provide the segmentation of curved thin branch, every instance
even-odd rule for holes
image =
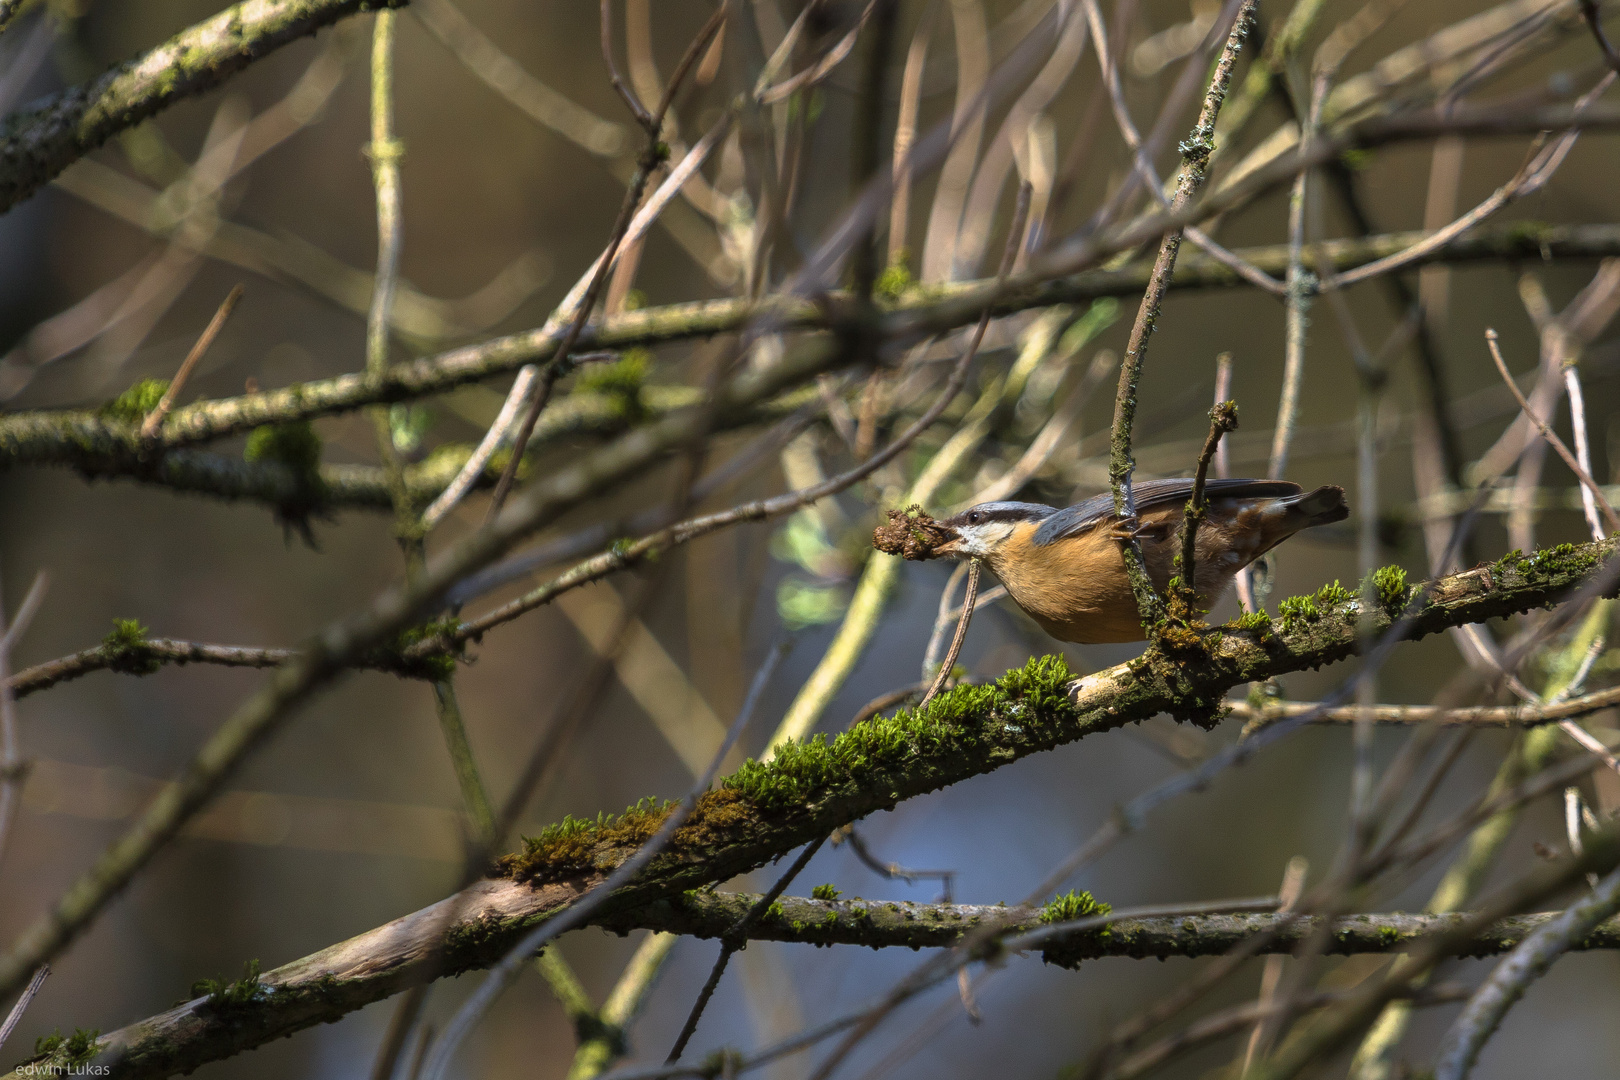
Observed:
[[[265,668],[278,666],[295,656],[295,650],[220,645],[166,638],[150,638],[133,647],[121,644],[105,644],[27,668],[11,676],[6,684],[18,699],[94,672],[109,669],[135,674],[149,674],[168,664],[204,663],[230,667]]]

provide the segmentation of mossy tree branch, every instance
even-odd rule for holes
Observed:
[[[1060,657],[1037,660],[990,686],[962,686],[938,697],[926,711],[866,723],[836,738],[785,744],[769,764],[749,763],[703,799],[667,849],[601,910],[604,921],[744,872],[877,810],[1074,740],[1164,712],[1208,718],[1229,687],[1344,659],[1358,650],[1364,620],[1385,632],[1400,614],[1398,606],[1362,617],[1357,597],[1316,604],[1286,625],[1227,626],[1203,639],[1207,654],[1196,662],[1149,653],[1144,659],[1075,680]],[[618,818],[556,825],[501,862],[494,876],[447,900],[267,974],[273,990],[253,1013],[220,1017],[194,1002],[103,1039],[103,1060],[118,1076],[147,1077],[182,1072],[342,1014],[423,981],[494,963],[528,928],[565,908],[600,882],[656,831],[668,809],[644,803]],[[1620,541],[1545,550],[1437,580],[1411,595],[1407,632],[1418,636],[1555,602],[1600,572]]]
[[[18,464],[65,464],[97,477],[127,476],[180,488],[274,501],[281,489],[275,477],[237,476],[214,461],[183,459],[171,467],[167,453],[272,424],[287,423],[350,411],[375,403],[414,400],[515,371],[556,351],[559,332],[541,328],[391,366],[381,378],[351,374],[258,393],[195,403],[172,412],[155,442],[142,443],[138,421],[101,410],[24,411],[0,418],[0,467]],[[669,343],[736,330],[764,315],[782,330],[837,329],[827,313],[846,310],[848,305],[775,298],[763,305],[732,299],[671,305],[620,314],[584,331],[579,348],[618,348]],[[1584,260],[1620,255],[1620,225],[1548,226],[1521,223],[1468,235],[1430,253],[1422,262],[1469,262],[1526,259]],[[1138,262],[1116,270],[1090,270],[1008,291],[992,305],[997,315],[1059,304],[1141,293],[1152,272],[1152,263]],[[964,308],[960,300],[993,285],[988,280],[912,290],[880,319],[879,334],[964,325],[978,318],[984,307]],[[1341,272],[1413,246],[1428,234],[1413,232],[1326,243],[1312,250]],[[1171,290],[1247,286],[1233,271],[1203,256],[1190,255],[1177,261]],[[363,491],[330,493],[337,502],[380,508],[388,505],[380,478],[367,475]],[[1243,259],[1269,273],[1287,269],[1287,245],[1241,249]],[[648,392],[675,393],[673,388],[653,388]],[[209,478],[210,465],[224,475]]]
[[[145,54],[115,66],[89,82],[63,90],[35,108],[11,114],[0,127],[0,212],[28,197],[74,162],[113,137],[181,100],[216,87],[257,59],[350,15],[380,7],[403,6],[403,0],[247,0],[185,30]]]
[[[748,939],[830,946],[929,948],[955,946],[972,930],[989,926],[1008,936],[1038,929],[1049,921],[1044,911],[1003,905],[921,904],[904,901],[826,900],[784,896],[749,930]],[[1082,961],[1112,956],[1169,958],[1223,955],[1243,941],[1263,934],[1270,935],[1260,953],[1288,954],[1307,941],[1322,926],[1322,918],[1248,913],[1125,919],[1112,924],[1106,932],[1087,931],[1056,939],[1043,950],[1043,960],[1075,969]],[[599,926],[618,933],[645,928],[703,938],[721,938],[736,917],[758,899],[758,895],[697,891],[598,921]],[[1326,951],[1336,955],[1405,952],[1415,939],[1454,929],[1470,918],[1467,912],[1436,914],[1393,913],[1346,915],[1337,922]],[[1549,912],[1505,918],[1457,948],[1455,956],[1480,957],[1506,953],[1559,913]],[[1579,942],[1580,949],[1620,949],[1620,916],[1602,923]]]
[[[262,504],[287,521],[321,516],[341,510],[392,511],[393,503],[385,468],[370,465],[322,463],[310,471],[270,455],[251,459],[207,450],[179,449],[144,458],[127,446],[106,443],[82,446],[68,458],[45,463],[68,465],[87,479],[126,480],[165,488],[178,493]],[[639,421],[660,418],[697,402],[702,390],[683,386],[642,387],[635,396],[577,391],[548,408],[528,445],[531,455],[572,439],[618,436]],[[415,505],[429,503],[455,478],[473,450],[468,444],[442,444],[420,462],[405,466],[403,478],[408,496]],[[781,420],[803,406],[815,394],[814,390],[794,390],[727,419],[727,429]],[[474,485],[480,489],[493,486],[502,458],[497,458]]]

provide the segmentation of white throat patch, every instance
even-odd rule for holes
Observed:
[[[1018,523],[1009,521],[995,521],[977,525],[958,526],[957,531],[961,538],[958,549],[961,554],[982,557],[990,556],[1014,533]]]

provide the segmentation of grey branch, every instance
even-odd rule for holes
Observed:
[[[374,988],[397,964],[433,947],[421,934],[426,929],[443,930],[442,908],[455,898],[264,975],[265,997],[231,1013],[243,1030],[261,1030],[266,1021],[285,1031],[332,1019],[374,998]],[[969,930],[989,926],[1008,936],[1041,928],[1041,911],[1002,905],[932,905],[887,901],[830,901],[784,896],[748,931],[748,939],[872,947],[938,948],[956,945]],[[1262,951],[1287,954],[1309,938],[1320,924],[1318,918],[1263,913],[1123,919],[1104,932],[1082,930],[1047,942],[1041,956],[1046,962],[1070,968],[1100,957],[1220,956],[1254,935],[1274,934]],[[99,1061],[120,1078],[164,1076],[257,1044],[238,1042],[204,997],[104,1036]],[[672,897],[598,918],[593,924],[621,934],[643,928],[720,939],[760,898],[758,894],[699,892]],[[1328,950],[1336,955],[1402,953],[1419,939],[1458,929],[1472,916],[1467,912],[1439,915],[1396,913],[1350,915],[1338,920]],[[544,901],[536,892],[507,882],[486,881],[468,890],[474,901],[446,937],[470,944],[502,930],[504,921],[526,925]],[[1454,948],[1453,955],[1479,957],[1505,953],[1563,919],[1566,913],[1538,913],[1501,919]],[[1596,925],[1567,946],[1582,950],[1620,948],[1620,919]]]
[[[1429,705],[1372,705],[1369,718],[1375,723],[1416,725],[1436,721],[1444,725],[1503,727],[1531,726],[1588,715],[1620,704],[1620,687],[1611,687],[1547,705],[1530,705],[1445,707]],[[1255,705],[1245,701],[1227,702],[1231,715],[1246,719],[1245,734],[1281,720],[1305,716],[1313,723],[1354,723],[1364,714],[1361,706],[1325,706],[1315,702],[1284,702]]]
[[[990,927],[1010,936],[1042,927],[1041,911],[1003,905],[921,904],[903,901],[825,900],[785,896],[747,933],[750,939],[826,945],[923,948],[955,946],[971,928]],[[1075,969],[1085,960],[1111,956],[1141,958],[1221,956],[1252,936],[1272,934],[1261,953],[1287,954],[1309,939],[1321,924],[1321,917],[1297,917],[1272,913],[1247,913],[1128,919],[1113,923],[1106,932],[1084,931],[1057,938],[1042,949],[1045,962]],[[753,894],[713,893],[699,891],[599,921],[598,925],[617,932],[645,928],[704,938],[722,938],[737,917],[759,898]],[[1337,955],[1405,952],[1414,940],[1462,926],[1471,913],[1420,914],[1398,913],[1348,915],[1338,920],[1327,951]],[[1457,947],[1456,956],[1482,957],[1508,952],[1570,913],[1523,914],[1497,922],[1470,942]],[[1610,919],[1566,940],[1566,947],[1580,950],[1620,948],[1620,919]]]
[[[1486,979],[1451,1027],[1443,1043],[1435,1073],[1436,1080],[1465,1080],[1485,1043],[1496,1030],[1509,1008],[1521,998],[1531,982],[1545,974],[1555,960],[1569,950],[1587,946],[1594,934],[1601,933],[1620,906],[1620,870],[1614,870],[1599,882],[1592,895],[1565,911],[1547,917]]]

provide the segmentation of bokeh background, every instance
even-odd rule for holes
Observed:
[[[426,686],[372,673],[353,675],[310,705],[236,777],[217,808],[151,865],[58,964],[7,1050],[14,1060],[53,1029],[114,1028],[172,1005],[201,977],[235,977],[249,958],[273,967],[420,907],[454,887],[461,832],[458,796]],[[93,645],[117,617],[134,617],[160,635],[229,643],[287,645],[363,603],[402,572],[385,514],[348,510],[314,523],[312,547],[264,510],[120,482],[88,482],[63,469],[0,473],[0,584],[14,607],[38,570],[51,572],[50,596],[13,660],[17,668]],[[409,14],[400,20],[396,80],[405,208],[404,277],[471,325],[396,343],[396,358],[539,324],[604,243],[621,197],[624,158],[597,156],[532,120],[488,88]],[[21,703],[22,738],[36,769],[0,875],[0,936],[17,932],[75,879],[263,674],[186,666],[139,678],[100,673]],[[283,49],[217,90],[166,112],[138,137],[93,155],[102,169],[158,189],[165,168],[194,160],[220,116],[270,108],[325,54],[341,77],[316,117],[224,188],[220,215],[320,265],[312,249],[363,274],[376,255],[373,192],[366,158],[368,16]],[[958,901],[1015,901],[1124,801],[1237,736],[1237,721],[1206,735],[1159,720],[1031,759],[875,816],[862,833],[885,860],[952,871]],[[1270,894],[1294,855],[1324,871],[1345,832],[1350,732],[1311,728],[1167,808],[1073,883],[1117,905]],[[205,257],[168,282],[173,298],[141,308],[144,334],[108,335],[43,367],[6,408],[92,405],[147,375],[167,378],[232,284],[248,292],[192,386],[209,397],[352,371],[363,365],[364,315],[282,271]],[[983,987],[975,1026],[944,988],[898,1017],[845,1068],[848,1076],[1051,1076],[1111,1026],[1186,977],[1196,962],[1098,961],[1073,974],[1015,957]],[[728,720],[782,624],[781,582],[806,575],[780,521],[713,535],[637,574],[657,587],[642,619],[713,715]],[[1171,295],[1148,361],[1139,443],[1188,445],[1203,434],[1218,351],[1236,355],[1233,395],[1255,433],[1269,428],[1281,377],[1283,308],[1252,289]],[[101,176],[53,186],[0,219],[0,331],[6,348],[30,348],[30,330],[163,252],[163,240],[83,195],[117,190]],[[499,796],[593,654],[574,617],[548,607],[488,636],[458,679],[473,748]],[[913,955],[755,943],[733,965],[697,1035],[695,1050],[768,1041],[865,999],[911,968]],[[67,0],[30,16],[0,40],[0,91],[15,105],[142,50],[214,12],[207,0]],[[1612,1077],[1620,1043],[1612,1012],[1620,957],[1580,953],[1562,960],[1512,1013],[1476,1076]],[[685,790],[691,771],[620,679],[604,691],[563,767],[524,816],[524,830]],[[1494,326],[1515,369],[1531,368],[1538,344],[1517,292],[1520,267],[1481,263],[1454,269],[1442,353],[1470,458],[1484,451],[1513,413],[1482,343]],[[464,14],[532,74],[632,136],[598,54],[596,4],[465,0]],[[1316,310],[1291,480],[1352,485],[1355,376],[1344,338],[1325,304]],[[561,1077],[571,1061],[572,1031],[542,980],[530,973],[506,995],[459,1060],[468,1077]],[[915,680],[947,567],[909,564],[874,643],[826,716],[833,729],[877,694]],[[199,1072],[209,1078],[366,1075],[393,1005],[384,1003]],[[849,65],[825,84],[793,240],[810,248],[848,197],[856,69]],[[1408,349],[1393,359],[1381,451],[1384,560],[1427,571],[1414,516],[1408,416],[1419,399]],[[683,206],[683,239],[654,230],[636,283],[649,305],[729,294],[736,276],[713,226]],[[1613,222],[1616,140],[1588,134],[1553,182],[1502,219]],[[1418,144],[1379,150],[1358,174],[1379,229],[1420,228],[1432,155]],[[683,941],[631,1036],[635,1060],[661,1061],[715,955],[715,944]],[[1293,540],[1278,559],[1277,598],[1357,576],[1353,522]],[[974,621],[962,663],[987,678],[1056,645],[1000,604]],[[1599,479],[1615,482],[1620,349],[1610,336],[1582,357]],[[1461,662],[1443,637],[1403,648],[1382,673],[1381,700],[1427,702]],[[882,881],[844,847],[826,848],[794,887],[832,881],[849,895],[933,900],[939,883]],[[802,627],[744,742],[755,753],[830,639],[837,622]],[[1120,179],[1126,158],[1106,118],[1092,136],[1059,232],[1075,227]],[[1483,5],[1429,0],[1404,5],[1351,61],[1351,72]],[[475,440],[505,392],[504,381],[429,402],[427,443]],[[1507,180],[1523,159],[1524,139],[1469,142],[1457,200],[1469,207]],[[600,999],[637,943],[589,929],[560,945]],[[704,0],[661,0],[653,9],[653,51],[666,74],[711,9]],[[1506,91],[1593,69],[1591,40],[1577,35],[1493,85]],[[1457,808],[1492,776],[1508,737],[1478,736],[1433,812]],[[1284,241],[1287,199],[1275,194],[1222,223],[1229,247]],[[1099,86],[1089,55],[1048,109],[1062,156]],[[925,125],[952,109],[951,37],[940,13],[922,106]],[[330,461],[374,461],[371,426],[358,414],[319,421]],[[1531,866],[1534,841],[1560,842],[1561,812],[1550,802],[1524,815],[1504,867]],[[1197,14],[1175,0],[1143,0],[1126,23],[1130,47]],[[1360,286],[1349,300],[1366,338],[1380,343],[1398,319],[1378,286]],[[1534,267],[1556,309],[1592,277],[1590,263]],[[713,507],[784,489],[783,471],[771,462],[712,498]],[[725,100],[724,78],[680,104],[683,135],[694,138]],[[1444,865],[1438,863],[1401,893],[1368,896],[1367,910],[1419,909]],[[713,349],[704,343],[664,350],[654,381],[681,379]],[[1149,124],[1168,80],[1126,76],[1138,124]],[[1585,538],[1578,511],[1549,511],[1538,525],[1542,544]],[[1083,412],[1084,455],[1096,455],[1112,398],[1105,390]],[[1417,1020],[1410,1055],[1421,1062],[1453,1012],[1437,1008]],[[1344,677],[1332,669],[1285,678],[1289,697],[1313,699]],[[1076,361],[1124,346],[1133,299]],[[1135,647],[1067,648],[1078,671],[1116,663]],[[435,988],[429,1014],[442,1020],[477,979],[470,975]],[[1263,471],[1265,435],[1235,443],[1235,473]],[[1096,491],[1049,475],[1031,493],[1054,503]],[[1478,555],[1495,558],[1508,544],[1497,516],[1478,530]],[[617,507],[640,507],[668,481],[653,476],[618,495]],[[1194,1076],[1229,1059],[1227,1048],[1193,1057],[1170,1075]],[[848,24],[857,5],[828,3],[824,34]],[[755,0],[780,23],[797,15],[798,0]],[[1253,992],[1259,965],[1220,994],[1223,1004]],[[921,177],[912,206],[920,230],[935,181]],[[445,532],[459,536],[483,514],[475,497]],[[872,509],[846,497],[848,528],[870,527]],[[926,5],[906,0],[900,40],[909,41]],[[989,27],[1016,14],[1011,0],[983,4]],[[1348,228],[1331,196],[1322,210],[1328,236]],[[923,1040],[907,1040],[938,1007],[947,1020]],[[1289,5],[1266,0],[1261,25],[1273,26]],[[771,1070],[785,1080],[809,1069],[799,1057]],[[1550,461],[1547,485],[1566,490],[1574,481]],[[1486,965],[1459,961],[1452,976],[1478,979]],[[1333,962],[1341,979],[1366,973],[1361,961]],[[1269,101],[1257,133],[1285,119]],[[835,566],[817,586],[849,589]]]

